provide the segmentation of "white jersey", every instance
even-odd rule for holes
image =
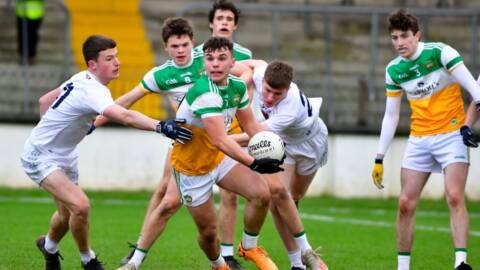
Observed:
[[[258,97],[261,110],[266,119],[265,124],[274,132],[280,136],[285,143],[290,144],[303,142],[321,133],[327,134],[327,128],[321,119],[315,114],[312,106],[304,94],[298,88],[296,84],[292,82],[285,98],[276,105],[272,107],[268,108],[264,106],[262,94],[263,88],[263,80],[266,66],[255,67],[253,79]]]
[[[91,126],[92,122],[98,114],[102,114],[107,107],[114,104],[110,91],[106,86],[97,81],[94,75],[87,71],[83,71],[76,74],[60,86],[61,92],[59,96],[50,107],[32,132],[26,143],[34,146],[41,151],[46,151],[56,155],[67,156],[73,153],[77,144],[85,137]]]

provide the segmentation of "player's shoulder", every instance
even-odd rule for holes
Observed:
[[[386,66],[385,70],[388,72],[388,71],[393,69],[394,68],[398,68],[402,65],[399,65],[403,62],[403,58],[399,56],[390,61]]]
[[[234,50],[238,51],[251,56],[252,54],[251,50],[237,43],[233,43],[233,46]]]
[[[442,42],[425,42],[424,45],[424,50],[433,50],[438,49],[436,50],[441,50],[450,45],[447,44]]]
[[[198,95],[204,93],[211,92],[214,84],[210,81],[206,75],[202,75],[202,77],[201,75],[187,93],[189,94],[193,94]]]
[[[240,61],[241,60],[245,60],[252,59],[252,51],[247,48],[237,43],[233,43],[233,47],[234,55],[235,59]]]
[[[65,82],[64,85],[68,85],[66,84],[72,83],[74,88],[78,90],[82,89],[87,91],[95,88],[108,89],[105,85],[101,84],[94,76],[94,75],[89,72],[85,70],[77,73],[73,75],[70,79]]]
[[[230,74],[228,76],[229,83],[230,82],[234,87],[239,88],[245,88],[246,86],[245,82],[240,78],[234,75]]]
[[[174,61],[172,59],[168,59],[162,64],[151,69],[151,71],[153,74],[157,74],[160,73],[165,72],[175,67]]]

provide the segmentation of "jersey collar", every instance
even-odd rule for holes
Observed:
[[[417,48],[416,52],[409,58],[404,58],[402,57],[403,60],[408,61],[413,61],[417,59],[420,55],[422,52],[424,48],[424,42],[419,42]]]

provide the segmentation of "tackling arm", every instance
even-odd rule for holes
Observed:
[[[155,120],[140,113],[132,110],[128,110],[117,104],[115,104],[110,106],[105,109],[102,115],[116,122],[142,130],[146,130],[155,131],[156,127],[159,122],[158,120]]]
[[[133,89],[115,100],[115,103],[123,107],[128,109],[129,108],[137,101],[146,95],[150,93],[151,92],[147,92],[139,85]],[[109,119],[106,117],[101,115],[96,118],[94,125],[95,127],[99,127],[105,124]]]

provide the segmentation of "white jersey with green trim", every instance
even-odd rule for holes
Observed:
[[[406,93],[412,109],[412,115],[411,134],[417,136],[433,135],[453,131],[459,128],[463,124],[464,118],[464,108],[459,85],[449,73],[457,66],[463,64],[463,60],[456,50],[449,46],[443,43],[428,43],[419,42],[417,50],[411,58],[407,59],[402,57],[398,57],[390,62],[386,68],[386,95],[392,97],[400,96],[403,89]]]
[[[187,92],[204,72],[203,53],[193,50],[192,52],[191,62],[184,66],[179,66],[171,59],[167,60],[163,65],[151,69],[143,78],[141,82],[142,87],[150,92],[159,93],[164,93],[172,95],[174,101],[179,104]]]

